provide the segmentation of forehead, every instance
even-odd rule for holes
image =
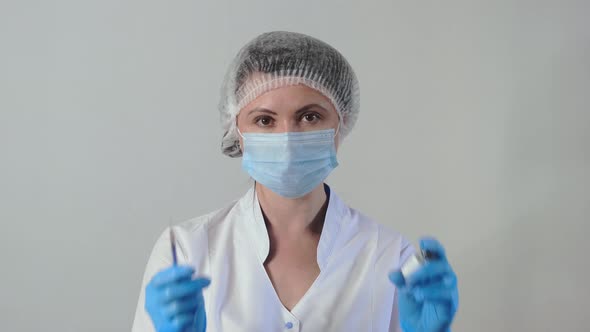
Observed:
[[[263,93],[242,108],[240,113],[256,108],[265,108],[279,113],[284,112],[294,112],[305,106],[312,104],[317,104],[316,108],[322,108],[329,112],[338,113],[329,99],[318,91],[303,84],[289,85],[273,89]]]

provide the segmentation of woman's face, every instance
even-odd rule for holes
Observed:
[[[312,131],[337,128],[339,121],[338,113],[328,98],[315,90],[304,85],[292,85],[271,90],[261,95],[241,109],[237,117],[237,124],[241,133],[272,133],[295,132]],[[336,149],[338,149],[338,140],[335,136]],[[242,138],[240,136],[240,146],[244,146]]]

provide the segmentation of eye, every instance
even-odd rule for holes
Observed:
[[[318,113],[312,112],[311,112],[303,115],[302,118],[305,122],[312,123],[314,123],[320,120],[321,118],[321,117]]]
[[[260,126],[262,127],[266,127],[271,125],[273,120],[273,118],[269,116],[260,116],[256,118],[255,119],[255,123]]]

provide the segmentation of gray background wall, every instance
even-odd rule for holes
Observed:
[[[461,300],[454,331],[587,331],[589,281],[587,222],[590,211],[590,99],[590,3],[586,1],[260,1],[5,1],[0,2],[0,177],[1,329],[7,331],[129,331],[144,267],[154,241],[171,219],[177,222],[217,209],[243,194],[250,184],[239,163],[220,154],[217,104],[218,90],[226,66],[241,45],[264,30],[288,30],[309,33],[337,47],[350,61],[361,80],[362,112],[357,126],[338,155],[341,165],[327,181],[350,205],[415,239],[424,233],[440,237],[459,276]]]

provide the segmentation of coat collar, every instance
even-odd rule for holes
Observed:
[[[240,213],[244,218],[237,223],[245,227],[245,231],[251,240],[251,244],[255,250],[262,264],[268,256],[270,247],[269,238],[261,209],[254,186],[252,186],[244,196],[239,201],[240,209]],[[327,184],[324,184],[324,188],[329,198],[326,214],[317,250],[317,262],[321,271],[325,268],[331,254],[335,249],[336,240],[344,224],[347,207],[335,193],[330,188]]]

